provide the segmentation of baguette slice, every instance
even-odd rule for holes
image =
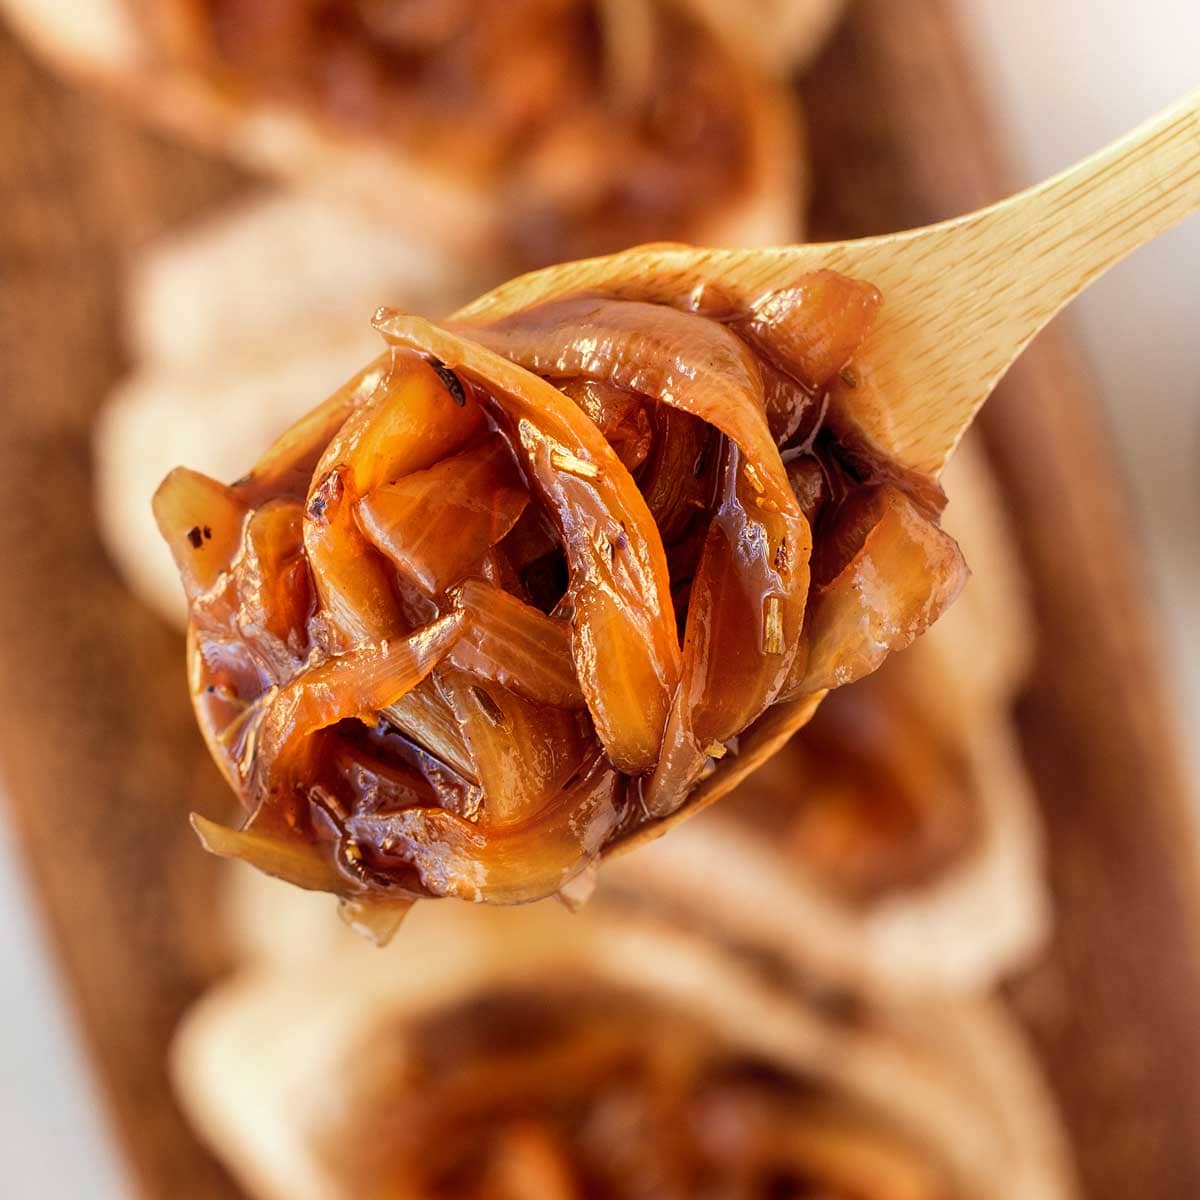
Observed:
[[[311,187],[367,213],[464,261],[510,254],[512,200],[493,178],[474,178],[392,144],[383,134],[339,124],[300,104],[239,96],[236,88],[223,89],[167,51],[159,30],[163,15],[138,0],[88,0],[87,4],[47,3],[42,0],[0,0],[0,8],[52,66],[84,85],[98,90],[136,117],[259,171]],[[807,188],[803,130],[792,96],[751,58],[745,57],[747,39],[739,37],[730,51],[726,71],[728,92],[738,98],[749,153],[745,177],[724,201],[710,203],[679,228],[662,228],[656,236],[719,246],[757,246],[798,240],[802,233],[800,215]],[[810,46],[816,39],[799,19],[784,45]],[[706,21],[715,38],[728,31],[728,17]],[[759,49],[774,43],[770,36],[755,36],[750,43]],[[522,205],[539,201],[537,195],[524,195]],[[811,0],[815,8],[825,8],[828,0]],[[704,0],[705,16],[718,12]],[[792,29],[792,16],[777,18]]]
[[[383,953],[345,942],[317,962],[259,963],[207,995],[186,1018],[174,1046],[171,1069],[182,1103],[200,1134],[257,1200],[339,1200],[352,1194],[326,1152],[331,1140],[353,1155],[357,1074],[375,1031],[390,1030],[494,990],[530,992],[530,1006],[564,984],[584,985],[618,1005],[637,997],[708,1031],[715,1043],[807,1083],[827,1111],[903,1142],[928,1170],[946,1181],[946,1198],[1062,1200],[1074,1194],[1068,1159],[1052,1105],[1018,1032],[1000,1008],[985,1000],[945,1000],[924,1008],[866,1009],[847,1022],[809,1006],[730,954],[672,928],[597,912],[575,917],[552,905],[513,912],[430,905],[415,912],[396,951]]]

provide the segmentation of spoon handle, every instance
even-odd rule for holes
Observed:
[[[1200,209],[1200,92],[1200,88],[1135,130],[1057,176],[997,206],[980,212],[973,220],[989,228],[988,253],[999,282],[1017,291],[1014,318],[1033,325],[1029,337],[1063,306],[1119,260]]]
[[[846,267],[878,282],[889,298],[876,338],[880,379],[888,395],[909,398],[890,414],[892,449],[897,457],[921,470],[939,470],[995,384],[1032,339],[1057,312],[1120,259],[1200,209],[1200,93],[1198,89],[1156,117],[1056,177],[987,208],[928,229],[844,246]]]

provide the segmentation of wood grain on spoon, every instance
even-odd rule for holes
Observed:
[[[1141,127],[1050,180],[992,206],[949,221],[896,234],[850,241],[756,250],[718,250],[669,245],[639,247],[612,256],[559,265],[510,281],[459,311],[465,322],[488,320],[523,307],[528,293],[543,299],[589,290],[619,292],[631,278],[654,279],[664,302],[683,302],[707,288],[743,304],[814,269],[831,268],[876,284],[886,300],[878,324],[855,357],[855,369],[864,383],[856,396],[856,417],[864,434],[881,451],[915,471],[938,474],[987,396],[1028,343],[1066,304],[1117,261],[1200,209],[1200,93],[1199,89]]]

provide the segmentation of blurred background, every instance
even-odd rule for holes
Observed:
[[[1200,777],[1200,548],[1195,532],[1200,503],[1195,467],[1200,445],[1200,341],[1197,336],[1200,222],[1191,221],[1119,266],[1077,303],[1066,320],[1080,339],[1095,378],[1148,568],[1143,582],[1157,622],[1154,632],[1166,683],[1171,692],[1193,781]],[[1110,0],[953,0],[977,83],[990,109],[1013,187],[1041,180],[1118,135],[1197,85],[1196,48],[1200,43],[1200,7],[1188,0],[1147,0],[1136,7]],[[121,1163],[113,1149],[53,956],[49,949],[21,850],[5,826],[0,828],[0,957],[6,964],[0,984],[0,1154],[8,1196],[119,1198],[129,1194]],[[822,179],[813,182],[819,210]]]

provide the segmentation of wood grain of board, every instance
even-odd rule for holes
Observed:
[[[122,586],[101,550],[91,514],[90,422],[124,365],[119,318],[121,264],[145,240],[248,185],[225,167],[153,138],[53,80],[0,32],[0,467],[5,483],[0,531],[0,767],[4,790],[119,1140],[143,1196],[226,1198],[238,1192],[187,1131],[171,1099],[162,1060],[177,1015],[223,964],[213,909],[213,864],[198,851],[182,816],[192,807],[217,815],[229,803],[192,727],[182,679],[182,645]],[[1087,373],[1061,321],[1038,339],[984,412],[985,433],[1019,526],[1039,621],[1041,665],[1019,708],[1024,747],[1047,827],[1059,929],[1046,964],[1012,987],[1012,1001],[1033,1030],[1066,1116],[1089,1197],[1194,1200],[1200,1186],[1200,884],[1190,812],[1158,668],[1162,653],[1142,596],[1142,569]],[[1005,168],[945,0],[875,0],[863,0],[804,83],[815,161],[814,236],[832,238],[889,231],[956,214],[1005,194]]]

